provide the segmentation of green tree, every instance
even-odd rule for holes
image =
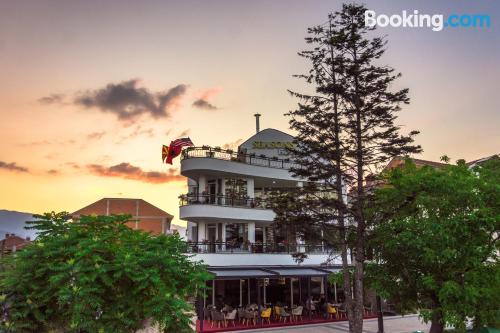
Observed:
[[[396,301],[403,311],[418,309],[424,320],[431,321],[431,333],[440,333],[448,323],[460,331],[465,331],[466,319],[472,318],[476,326],[487,324],[500,317],[500,269],[498,260],[500,220],[500,159],[486,162],[471,171],[462,159],[457,164],[438,168],[426,167],[418,168],[409,159],[403,167],[391,171],[387,176],[387,185],[376,191],[373,210],[369,215],[378,221],[372,236],[371,244],[375,250],[378,263],[368,267],[374,288]]]
[[[0,276],[0,286],[3,304],[8,308],[8,318],[1,324],[2,332],[134,332],[142,327],[147,318],[169,332],[190,332],[192,306],[186,301],[204,286],[207,275],[202,265],[192,261],[185,255],[186,245],[178,236],[155,236],[145,232],[131,229],[124,224],[131,218],[125,215],[109,216],[83,216],[77,220],[71,220],[67,213],[45,213],[29,224],[40,232],[36,240],[30,245],[3,260]]]
[[[346,299],[350,332],[362,333],[364,306],[364,287],[363,283],[366,246],[367,222],[363,214],[367,192],[365,188],[366,177],[393,156],[419,152],[421,147],[413,145],[413,136],[419,132],[413,131],[404,136],[395,121],[402,105],[409,103],[408,89],[392,89],[400,75],[393,68],[379,64],[386,48],[386,42],[382,37],[374,36],[372,29],[364,25],[365,6],[345,3],[340,11],[330,14],[326,23],[308,29],[307,43],[310,48],[298,54],[310,63],[309,72],[296,76],[305,80],[310,87],[307,93],[291,92],[299,101],[297,108],[286,114],[290,119],[290,128],[296,132],[296,148],[291,150],[294,162],[300,166],[291,170],[295,175],[309,181],[302,187],[284,195],[280,193],[274,204],[277,226],[295,231],[307,241],[318,241],[340,249],[344,273],[343,286]],[[350,269],[348,248],[352,250],[354,271]]]

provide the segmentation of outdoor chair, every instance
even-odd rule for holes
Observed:
[[[236,309],[232,310],[232,311],[225,315],[225,323],[227,328],[228,322],[231,322],[233,326],[237,326],[235,324],[235,322],[237,311]]]
[[[328,319],[333,319],[333,317],[338,318],[338,313],[336,307],[328,303],[327,304],[327,311]]]
[[[279,320],[280,319],[281,307],[279,306],[274,306],[274,318],[275,320]]]
[[[337,309],[339,317],[342,318],[344,317],[347,318],[347,311],[345,307],[345,303],[343,303],[343,305],[342,303],[338,309]]]
[[[280,308],[280,322],[283,318],[283,322],[286,323],[287,319],[291,317],[290,313],[288,313],[283,309],[285,308]]]
[[[256,324],[255,316],[256,318],[255,312],[246,310],[244,312],[244,316],[243,323],[244,325],[248,325],[251,321],[253,324],[253,325],[257,325]]]
[[[218,328],[220,328],[222,326],[220,325],[225,326],[225,321],[224,314],[221,312],[214,310],[212,310],[211,313],[211,319],[212,319],[211,323],[211,327],[213,327],[215,322],[215,325],[216,323]]]
[[[240,308],[237,310],[239,322],[242,323],[244,319],[245,314],[245,310],[244,308]]]
[[[271,308],[267,308],[261,312],[261,317],[263,321],[267,321],[270,325],[270,319],[272,310]]]
[[[302,322],[302,320],[303,306],[297,306],[296,308],[292,309],[291,316],[292,314],[292,320],[298,320],[299,317]]]

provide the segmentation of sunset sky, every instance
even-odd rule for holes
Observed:
[[[236,146],[255,132],[253,113],[262,113],[261,128],[271,127],[287,131],[288,123],[283,115],[298,102],[288,95],[287,89],[300,91],[306,89],[305,84],[291,75],[307,71],[307,63],[296,54],[305,47],[304,39],[307,27],[325,22],[329,11],[340,9],[340,1],[299,0],[295,1],[75,1],[17,0],[0,2],[0,208],[38,213],[54,210],[74,211],[103,197],[125,197],[142,198],[175,215],[174,223],[178,224],[178,196],[187,190],[185,178],[179,175],[179,159],[171,167],[161,163],[161,145],[181,136],[190,136],[195,145]],[[429,29],[379,28],[376,33],[388,36],[389,47],[382,61],[403,73],[398,86],[410,88],[411,104],[402,111],[398,121],[405,130],[417,129],[421,131],[417,141],[425,150],[418,158],[438,160],[441,155],[470,160],[500,152],[499,110],[500,79],[500,1],[448,1],[365,1],[369,9],[388,14],[417,9],[424,13],[478,13],[491,15],[491,27],[482,29],[457,28],[434,33]]]

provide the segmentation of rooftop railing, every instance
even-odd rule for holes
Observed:
[[[201,147],[189,147],[183,150],[182,153],[181,159],[202,158],[212,158],[214,159],[231,161],[258,166],[282,169],[300,168],[300,166],[289,159],[281,159],[274,157],[267,157],[266,155],[248,154],[231,150],[227,150],[215,147],[203,146]]]

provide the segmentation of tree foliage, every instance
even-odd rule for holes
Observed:
[[[0,282],[3,303],[8,309],[8,318],[2,325],[2,332],[133,332],[143,327],[144,320],[149,319],[170,332],[190,331],[190,313],[192,309],[187,300],[203,287],[208,275],[200,264],[192,261],[185,255],[185,243],[177,236],[155,236],[145,232],[131,229],[125,225],[131,216],[83,216],[77,220],[71,220],[66,213],[45,213],[29,224],[40,232],[36,240],[30,245],[3,260]]]
[[[500,268],[499,264],[500,210],[500,160],[496,159],[484,163],[471,171],[463,160],[454,165],[438,168],[426,167],[418,168],[409,160],[403,167],[391,171],[387,176],[387,186],[376,191],[374,209],[370,215],[379,222],[375,228],[371,242],[379,262],[371,266],[369,270],[375,288],[386,296],[396,300],[403,311],[419,309],[424,319],[432,321],[431,332],[442,332],[444,324],[450,324],[460,331],[465,331],[466,318],[473,318],[477,327],[500,318]]]
[[[409,103],[408,89],[394,89],[393,84],[401,76],[393,68],[379,64],[386,49],[386,41],[381,37],[373,35],[373,29],[364,25],[364,13],[366,9],[363,5],[345,4],[340,11],[330,14],[326,23],[308,29],[306,41],[310,48],[298,54],[310,63],[310,69],[307,73],[295,76],[306,81],[311,87],[310,92],[305,93],[290,91],[299,100],[297,108],[288,112],[290,126],[296,133],[296,148],[291,149],[294,161],[299,167],[292,169],[293,174],[306,180],[304,186],[288,193],[278,195],[275,205],[277,227],[293,229],[307,241],[320,241],[340,249],[344,274],[344,288],[351,332],[361,332],[364,309],[363,284],[365,254],[366,220],[363,214],[366,194],[365,186],[366,176],[374,172],[391,157],[419,152],[421,147],[413,145],[413,136],[419,132],[413,131],[403,135],[395,121],[402,105]],[[355,256],[354,280],[349,277],[348,246]],[[354,300],[350,297],[354,286]],[[350,237],[354,242],[347,244]]]

